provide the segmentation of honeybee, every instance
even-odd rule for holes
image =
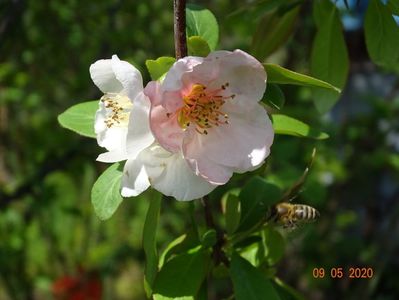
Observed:
[[[298,224],[311,222],[316,220],[320,215],[318,211],[314,208],[308,205],[300,204],[292,204],[288,202],[281,202],[272,207],[271,216],[274,221],[279,224],[283,225],[284,228],[297,228]]]

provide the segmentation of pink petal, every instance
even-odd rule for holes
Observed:
[[[184,132],[177,122],[177,117],[171,115],[169,118],[167,115],[168,112],[163,106],[160,105],[156,106],[152,106],[150,113],[150,126],[153,133],[157,141],[166,149],[171,152],[179,152],[181,147]]]
[[[205,178],[209,178],[214,182],[226,180],[228,172],[243,172],[251,170],[262,164],[264,160],[270,153],[270,147],[273,141],[274,134],[271,122],[267,115],[266,111],[258,104],[247,105],[245,109],[239,110],[235,105],[231,104],[229,106],[224,106],[224,110],[229,116],[229,124],[224,124],[210,128],[207,135],[195,133],[185,136],[183,143],[183,152],[186,159],[189,160],[193,169],[198,171]],[[222,172],[223,167],[226,171]]]

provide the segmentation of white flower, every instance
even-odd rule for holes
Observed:
[[[153,143],[154,138],[149,127],[148,116],[149,115],[150,103],[148,99],[143,93],[143,88],[142,77],[139,71],[133,66],[126,61],[122,61],[114,54],[111,59],[107,59],[99,60],[90,66],[90,74],[93,81],[104,94],[99,103],[99,109],[96,114],[95,121],[95,132],[97,136],[97,141],[99,145],[106,148],[108,152],[99,155],[97,160],[104,162],[116,162],[136,157],[141,151]],[[129,136],[131,142],[126,142]]]

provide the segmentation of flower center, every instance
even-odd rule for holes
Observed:
[[[117,127],[126,127],[128,124],[130,112],[133,106],[129,98],[126,96],[114,93],[106,93],[101,99],[106,109],[106,118],[104,122],[108,128],[119,126]]]
[[[236,95],[226,96],[219,95],[230,85],[227,82],[218,89],[210,91],[207,91],[206,86],[199,84],[194,84],[191,89],[191,91],[183,97],[184,106],[177,111],[177,119],[180,127],[184,129],[188,127],[191,123],[195,124],[195,130],[201,134],[208,134],[207,129],[224,124],[228,124],[228,115],[224,113],[220,110],[227,99],[233,99]]]

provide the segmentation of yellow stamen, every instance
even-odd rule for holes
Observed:
[[[218,95],[222,92],[230,85],[227,82],[218,89],[211,91],[207,91],[205,86],[201,84],[194,84],[191,89],[191,91],[183,97],[184,106],[177,111],[177,120],[181,128],[185,129],[192,123],[196,125],[196,131],[202,134],[209,134],[207,129],[224,124],[228,124],[228,115],[220,111],[223,105],[229,99],[233,99],[236,95],[226,96]]]

